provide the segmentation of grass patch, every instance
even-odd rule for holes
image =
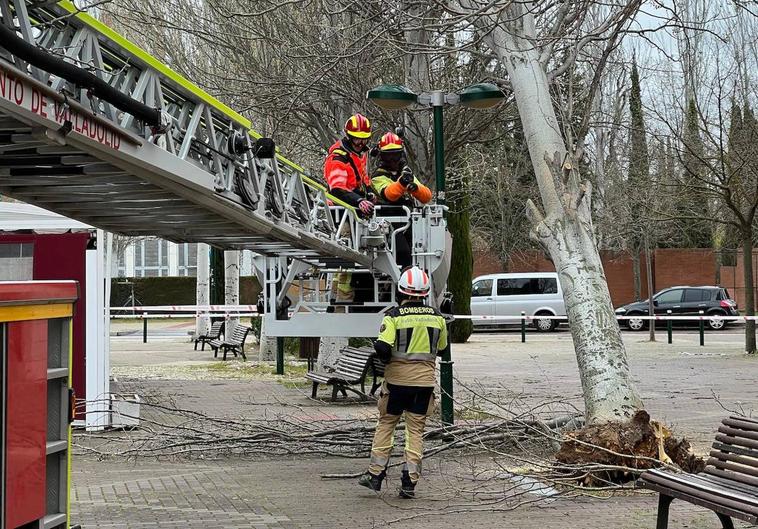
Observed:
[[[187,366],[185,367],[196,375],[205,375],[209,378],[266,380],[274,380],[289,388],[305,387],[310,384],[304,379],[307,372],[307,364],[303,362],[297,362],[291,361],[285,362],[284,375],[275,375],[276,367],[274,363],[265,363],[246,361],[228,360],[230,361],[216,361],[208,364]]]

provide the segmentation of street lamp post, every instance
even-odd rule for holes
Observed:
[[[445,205],[445,175],[443,121],[443,110],[446,105],[461,105],[471,108],[489,108],[494,106],[504,98],[503,92],[491,83],[479,83],[469,86],[457,93],[446,93],[440,90],[416,94],[403,85],[380,85],[367,92],[367,98],[382,108],[388,110],[399,110],[415,104],[433,108],[435,166],[436,202]],[[441,422],[446,425],[452,425],[454,421],[453,394],[453,364],[449,346],[442,357],[440,364],[441,410]]]

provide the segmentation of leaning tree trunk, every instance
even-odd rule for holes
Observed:
[[[753,273],[753,253],[752,230],[743,230],[743,259],[745,294],[745,316],[755,316],[755,311],[754,278]],[[756,326],[754,320],[747,320],[745,328],[745,349],[748,354],[756,354]]]
[[[496,26],[485,38],[507,69],[520,115],[544,210],[544,216],[531,201],[528,210],[534,223],[533,234],[550,254],[560,278],[582,384],[587,422],[597,423],[631,417],[643,405],[632,384],[625,350],[612,304],[602,264],[594,239],[591,212],[591,183],[581,181],[572,159],[568,154],[552,104],[547,77],[532,41],[527,38],[533,31],[533,20],[526,20],[509,31]]]

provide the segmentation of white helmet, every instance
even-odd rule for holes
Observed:
[[[410,296],[420,297],[424,297],[429,293],[430,287],[430,283],[429,278],[426,272],[417,266],[413,266],[402,271],[401,276],[398,282],[398,289],[400,292]]]

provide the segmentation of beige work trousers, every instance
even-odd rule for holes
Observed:
[[[405,411],[400,415],[394,415],[387,413],[387,406],[389,399],[389,391],[385,382],[381,389],[380,397],[378,401],[379,417],[372,445],[369,467],[369,472],[374,475],[379,475],[388,466],[391,453],[394,446],[395,429],[403,415],[405,419],[405,444],[404,449],[405,463],[403,469],[408,471],[411,480],[414,484],[419,480],[423,453],[423,436],[427,416],[433,413],[434,403],[434,397],[430,398],[429,406],[426,413],[422,415]]]

